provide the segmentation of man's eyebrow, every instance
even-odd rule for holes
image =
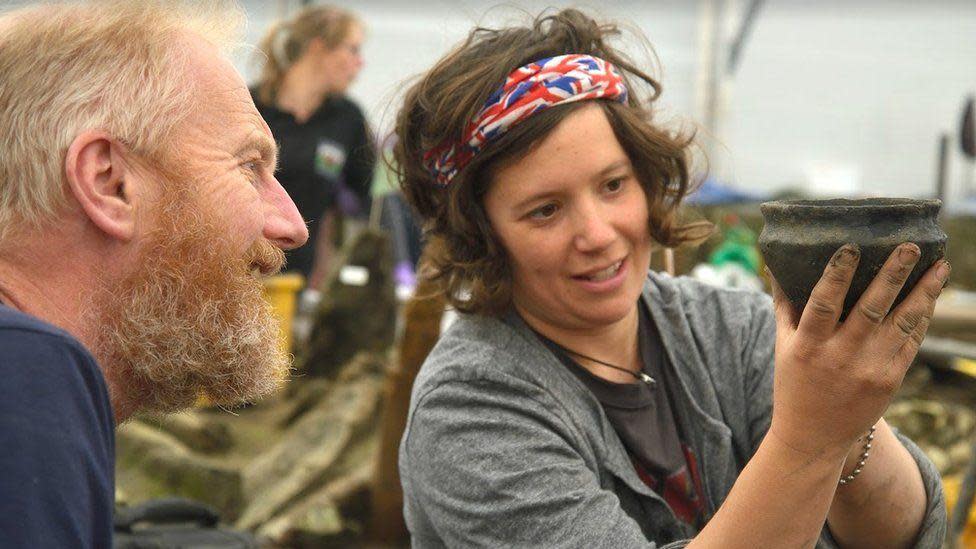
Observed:
[[[236,156],[243,157],[248,153],[254,151],[258,153],[264,162],[274,169],[277,169],[278,156],[279,146],[274,140],[266,136],[262,136],[249,139],[237,151]]]

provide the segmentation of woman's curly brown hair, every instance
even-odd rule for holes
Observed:
[[[694,136],[674,133],[653,125],[651,105],[661,93],[661,85],[606,41],[621,34],[615,24],[601,24],[579,11],[568,9],[535,19],[530,27],[475,28],[461,45],[447,55],[410,87],[396,119],[394,164],[405,198],[422,218],[427,242],[422,275],[438,282],[450,304],[462,312],[496,315],[507,309],[511,298],[511,280],[508,256],[491,227],[483,206],[484,196],[496,171],[528,154],[568,115],[594,101],[567,103],[541,112],[519,123],[476,155],[447,187],[438,186],[422,160],[425,152],[448,140],[457,141],[463,129],[512,70],[541,58],[566,54],[588,54],[611,62],[620,72],[630,93],[626,104],[598,99],[616,136],[629,157],[648,198],[650,234],[656,242],[669,247],[702,239],[711,229],[708,223],[677,224],[676,209],[691,187],[689,150]]]

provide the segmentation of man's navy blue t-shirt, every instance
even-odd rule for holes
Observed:
[[[78,547],[111,548],[114,493],[114,421],[106,383],[93,357],[77,340],[58,328],[4,306],[0,305],[0,547]]]

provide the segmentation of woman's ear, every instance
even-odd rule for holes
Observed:
[[[329,50],[327,49],[324,41],[321,37],[317,36],[310,39],[307,44],[305,49],[305,53],[308,54],[319,55],[327,52]]]
[[[94,225],[111,238],[127,241],[133,238],[135,230],[135,215],[132,192],[127,186],[126,177],[131,174],[123,160],[123,147],[116,139],[102,131],[90,130],[77,135],[69,146],[64,167],[69,190]]]

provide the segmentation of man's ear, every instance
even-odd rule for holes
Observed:
[[[127,187],[126,175],[133,175],[123,160],[123,147],[116,139],[104,132],[90,129],[78,135],[69,146],[65,162],[65,173],[69,189],[93,224],[110,237],[126,241],[133,238],[135,230],[135,214],[131,189]]]

